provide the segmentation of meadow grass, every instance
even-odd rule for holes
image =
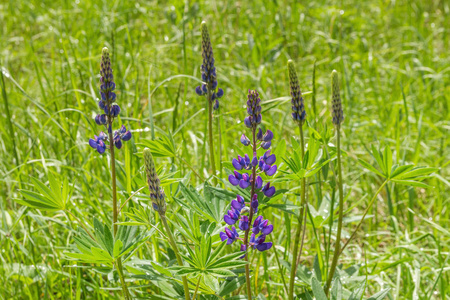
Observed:
[[[1,124],[0,129],[0,202],[2,215],[0,219],[0,299],[120,299],[118,279],[65,259],[64,252],[72,249],[77,219],[63,214],[44,213],[18,205],[14,199],[21,199],[18,189],[31,189],[30,176],[46,180],[49,173],[61,179],[67,178],[73,189],[69,204],[73,213],[87,223],[92,223],[93,215],[109,225],[112,208],[108,157],[91,150],[87,142],[97,131],[93,118],[97,111],[99,60],[104,45],[110,49],[118,99],[123,110],[119,122],[133,130],[133,139],[118,152],[117,179],[119,204],[123,202],[146,183],[142,179],[141,144],[172,132],[176,156],[155,159],[167,174],[172,172],[186,184],[197,184],[212,176],[208,145],[208,103],[193,91],[200,81],[201,49],[200,23],[206,20],[214,49],[219,83],[226,92],[213,119],[218,178],[226,180],[241,135],[247,89],[257,89],[263,99],[264,125],[275,133],[273,147],[280,158],[292,150],[299,133],[290,116],[289,82],[286,64],[290,58],[295,62],[308,116],[308,123],[319,131],[326,125],[331,128],[331,96],[330,73],[335,68],[340,74],[345,120],[341,128],[342,170],[346,197],[342,236],[344,240],[351,235],[368,202],[383,182],[359,165],[357,158],[374,162],[368,151],[372,145],[392,148],[395,161],[442,168],[427,182],[432,188],[410,188],[389,183],[381,190],[360,230],[339,258],[343,266],[359,269],[358,276],[367,277],[366,295],[390,287],[389,299],[446,299],[450,297],[449,273],[450,229],[450,140],[450,52],[450,3],[446,1],[312,1],[301,4],[294,1],[148,1],[17,1],[0,3]],[[284,299],[283,281],[289,278],[288,269],[297,220],[288,212],[268,207],[264,212],[278,230],[272,237],[275,248],[250,258],[255,262],[254,289],[269,299]],[[326,275],[332,259],[334,236],[328,235],[327,226],[314,227],[327,208],[321,203],[338,203],[336,188],[322,190],[317,182],[331,180],[318,174],[309,182],[308,201],[312,208],[308,221],[301,266]],[[163,239],[154,237],[134,255],[141,259],[173,258]],[[146,276],[132,283],[142,297],[158,294],[165,284]],[[277,183],[277,188],[288,190],[276,203],[297,203],[299,182]],[[169,205],[175,202],[170,196],[177,188],[175,183],[166,187]],[[127,211],[138,205],[134,197],[123,209]],[[312,135],[311,127],[304,125],[305,137]],[[353,277],[343,285],[351,290]],[[137,199],[146,200],[144,190]]]

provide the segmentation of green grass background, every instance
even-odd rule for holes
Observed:
[[[449,299],[449,264],[444,265],[450,249],[449,116],[450,96],[450,2],[445,0],[397,1],[229,1],[0,1],[0,62],[3,74],[0,119],[0,203],[2,211],[0,234],[0,299],[75,299],[79,298],[108,299],[113,294],[101,288],[115,286],[105,277],[83,269],[67,268],[70,263],[60,256],[71,242],[72,231],[64,222],[66,217],[24,208],[14,202],[20,188],[29,188],[29,175],[44,179],[49,172],[69,178],[74,187],[71,205],[78,215],[90,222],[93,214],[107,222],[111,215],[108,157],[99,155],[86,143],[99,129],[93,119],[97,110],[100,53],[103,46],[110,47],[119,103],[122,109],[120,121],[133,131],[133,139],[118,153],[119,169],[119,200],[124,201],[137,187],[133,178],[142,170],[136,144],[151,138],[151,111],[155,126],[156,136],[185,124],[174,138],[180,155],[205,177],[210,176],[207,149],[205,145],[207,116],[205,100],[193,92],[198,81],[176,75],[185,74],[200,78],[201,52],[200,22],[207,20],[215,55],[219,85],[226,91],[215,118],[215,139],[222,147],[217,159],[226,162],[230,161],[243,131],[244,106],[248,89],[258,89],[263,100],[275,104],[263,117],[265,126],[275,132],[274,148],[282,139],[287,141],[287,153],[291,150],[290,138],[298,134],[290,118],[289,91],[286,67],[287,59],[295,60],[303,93],[312,90],[312,70],[316,60],[316,109],[314,114],[312,93],[304,96],[309,123],[330,124],[330,73],[335,68],[340,74],[345,118],[342,143],[348,156],[344,158],[344,183],[353,188],[345,207],[357,206],[346,217],[361,214],[367,199],[357,203],[363,196],[370,197],[381,184],[356,163],[356,156],[372,161],[365,149],[372,144],[392,147],[396,160],[442,168],[436,175],[427,182],[432,189],[390,187],[381,194],[357,238],[340,260],[345,266],[366,263],[361,273],[369,275],[368,294],[390,286],[392,299]],[[277,226],[273,239],[281,245],[293,233],[286,229],[287,217],[277,210],[265,215]],[[261,274],[269,274],[273,282],[280,282],[273,251],[262,266]],[[317,248],[310,230],[305,246],[306,264],[310,268]],[[185,176],[190,170],[178,160],[159,159],[166,169],[180,169],[178,176]],[[281,286],[267,283],[274,299],[283,295]],[[348,223],[344,229],[350,234],[356,223]],[[319,199],[311,193],[310,201],[315,206]],[[192,175],[190,183],[198,183]]]

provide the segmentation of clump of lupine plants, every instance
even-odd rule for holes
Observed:
[[[373,147],[372,154],[378,166],[359,160],[363,167],[382,178],[383,182],[367,205],[355,229],[342,246],[344,223],[344,200],[352,195],[345,194],[342,171],[343,159],[341,144],[344,129],[343,103],[341,96],[337,70],[331,73],[331,123],[335,127],[336,145],[332,145],[333,133],[324,125],[320,131],[314,107],[314,129],[307,119],[307,109],[293,61],[288,61],[290,104],[283,109],[292,117],[294,128],[299,130],[298,139],[292,138],[292,152],[277,160],[274,133],[263,124],[262,112],[264,103],[256,90],[249,90],[246,102],[246,116],[242,122],[247,130],[239,137],[243,150],[230,162],[233,169],[227,178],[233,193],[203,180],[187,187],[190,177],[176,178],[178,166],[171,160],[169,172],[157,167],[153,158],[176,157],[173,135],[161,140],[145,140],[142,152],[143,181],[136,173],[133,182],[135,190],[119,207],[117,185],[115,149],[121,149],[124,142],[131,140],[132,133],[123,125],[114,130],[113,125],[119,121],[120,108],[116,101],[115,85],[108,48],[103,48],[100,71],[100,98],[97,106],[103,111],[95,117],[94,122],[106,128],[87,143],[100,154],[109,154],[112,196],[112,218],[106,225],[95,218],[92,226],[70,209],[71,190],[67,179],[61,182],[49,175],[49,186],[37,179],[31,179],[36,191],[21,190],[24,199],[18,199],[19,203],[42,210],[62,212],[69,222],[74,219],[79,226],[74,237],[77,252],[67,252],[66,256],[79,262],[99,266],[95,271],[118,275],[124,299],[150,297],[196,299],[202,296],[206,299],[222,299],[229,296],[237,296],[244,290],[249,300],[259,294],[251,288],[258,283],[266,285],[269,299],[275,297],[270,294],[270,285],[280,278],[283,298],[294,299],[312,299],[310,292],[317,299],[326,299],[331,294],[331,299],[361,299],[362,294],[343,294],[339,257],[355,236],[376,198],[389,183],[426,187],[422,180],[437,169],[394,164],[389,146],[382,152]],[[205,22],[201,26],[203,64],[201,68],[202,84],[194,88],[197,94],[206,98],[208,106],[209,155],[214,184],[217,177],[214,153],[212,122],[213,112],[219,108],[219,100],[225,92],[218,85],[216,67],[209,34]],[[308,199],[312,185],[331,190],[331,204],[321,231],[316,230],[313,205]],[[320,252],[320,233],[325,238],[326,255],[314,262],[314,275],[304,271],[311,266],[307,259],[301,260],[304,242],[315,239]],[[264,262],[275,257],[278,266],[275,277],[258,277],[258,265],[253,264],[256,255],[262,255]],[[285,251],[282,265],[278,256],[276,241],[278,236],[290,235],[292,230],[294,239],[282,245]],[[274,226],[276,208],[284,213],[289,226]],[[370,298],[380,300],[388,293],[383,291]],[[292,189],[279,189],[278,184],[284,184]],[[138,194],[148,186],[149,193]],[[333,253],[330,268],[327,262]],[[275,179],[278,191],[272,186]],[[161,235],[157,238],[153,235],[156,231]],[[336,197],[339,205],[333,205]],[[338,215],[336,225],[333,218]],[[126,283],[132,282],[133,289]],[[239,270],[244,265],[245,272]]]

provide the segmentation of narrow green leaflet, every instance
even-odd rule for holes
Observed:
[[[49,179],[50,188],[48,187],[42,182],[35,178],[31,177],[32,182],[34,187],[38,192],[27,190],[18,190],[25,199],[15,199],[15,201],[22,205],[41,210],[46,211],[58,211],[66,209],[66,204],[70,194],[67,176],[65,177],[63,182],[56,178],[49,172],[48,180]]]

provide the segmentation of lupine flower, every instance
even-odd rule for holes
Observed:
[[[272,246],[272,242],[267,242],[266,244],[265,240],[266,236],[263,234],[262,234],[256,238],[254,232],[251,236],[249,243],[250,246],[255,249],[255,248],[260,251],[262,251],[269,250]]]
[[[156,172],[156,170],[152,155],[150,149],[145,148],[143,152],[146,176],[147,176],[147,182],[149,187],[150,195],[151,200],[153,209],[157,211],[161,214],[165,214],[166,208],[165,196],[164,192],[160,186],[160,180]]]
[[[219,103],[218,99],[222,97],[224,93],[223,89],[219,88],[217,89],[218,84],[217,79],[214,56],[207,27],[205,22],[203,21],[201,25],[202,37],[202,51],[203,63],[201,67],[202,79],[205,83],[200,86],[196,87],[195,91],[199,96],[207,95],[210,102],[214,104],[213,109],[215,110],[219,108]]]
[[[306,113],[304,107],[304,103],[302,95],[300,88],[298,79],[294,64],[291,59],[288,62],[289,75],[290,87],[292,99],[291,98],[292,110],[292,117],[294,121],[302,125],[306,119]]]
[[[338,74],[336,70],[333,70],[332,73],[332,121],[335,126],[340,126],[344,119],[343,111],[341,101],[339,85],[339,81]]]
[[[243,231],[247,230],[249,227],[249,221],[248,216],[244,215],[243,215],[239,221],[239,228]]]
[[[231,202],[231,207],[240,212],[245,206],[245,202],[243,197],[239,195],[237,195],[237,198]]]
[[[227,224],[232,225],[236,223],[239,219],[240,211],[236,210],[232,208],[230,211],[229,209],[227,213],[224,217],[224,220]]]
[[[119,150],[122,146],[122,141],[127,141],[131,139],[131,132],[126,130],[125,126],[123,126],[118,130],[114,132],[114,136],[112,136],[112,124],[115,118],[119,115],[121,110],[119,106],[115,103],[116,99],[116,95],[114,91],[116,85],[113,81],[113,72],[111,68],[111,64],[108,49],[103,47],[100,72],[101,77],[100,80],[100,94],[101,98],[98,103],[99,108],[103,110],[104,114],[98,114],[95,118],[96,124],[106,126],[108,134],[110,134],[110,138],[102,132],[99,136],[89,140],[89,144],[101,154],[105,152],[106,146],[105,142],[113,143]]]
[[[247,153],[243,157],[239,155],[231,161],[235,170],[228,178],[230,183],[234,186],[238,186],[243,189],[252,187],[252,195],[247,208],[244,198],[238,195],[236,199],[231,201],[231,208],[224,216],[224,220],[228,225],[232,225],[239,221],[239,229],[248,233],[252,219],[258,212],[259,205],[258,196],[258,191],[262,192],[266,197],[270,197],[274,195],[275,191],[275,187],[271,186],[269,181],[264,184],[263,179],[259,175],[262,171],[268,176],[272,176],[277,172],[276,156],[268,150],[262,155],[258,157],[256,152],[258,144],[263,149],[269,149],[274,136],[272,130],[267,130],[264,135],[261,128],[257,128],[262,121],[261,110],[261,100],[258,93],[250,90],[248,95],[247,106],[247,110],[248,116],[243,120],[246,127],[251,128],[254,139],[252,142],[244,133],[241,137],[241,143],[245,146],[252,145],[253,151],[252,159]],[[240,246],[241,251],[246,251],[248,247],[245,244],[247,242],[251,249],[256,249],[260,251],[264,251],[272,248],[272,243],[265,243],[266,236],[273,231],[273,226],[260,215],[255,218],[251,229],[253,233],[249,241],[244,240],[245,243]],[[234,232],[235,228],[233,226],[232,230],[225,228],[225,232],[221,232],[220,236],[223,241],[227,240],[227,244],[231,244],[238,236]],[[240,173],[241,170],[249,171],[249,173]],[[257,237],[256,238],[256,234],[261,234]]]
[[[89,141],[89,145],[93,148],[95,149],[101,154],[105,152],[106,146],[104,142],[105,141],[108,139],[105,133],[104,132],[100,132],[99,136],[94,135],[94,139],[90,139]]]
[[[223,241],[227,240],[227,245],[232,244],[239,236],[239,234],[237,232],[235,227],[232,227],[231,231],[229,228],[225,228],[225,232],[221,232],[220,235],[221,240]]]

